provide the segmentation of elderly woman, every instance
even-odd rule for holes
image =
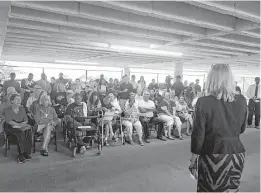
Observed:
[[[8,87],[7,90],[7,95],[5,96],[4,97],[2,102],[0,106],[0,117],[4,116],[3,115],[4,109],[5,109],[11,106],[11,104],[10,97],[14,94],[18,94],[15,89],[14,87]]]
[[[39,133],[43,133],[43,140],[42,147],[40,151],[40,154],[43,156],[47,156],[49,155],[48,150],[48,145],[51,137],[51,133],[55,128],[55,127],[57,124],[58,120],[57,115],[54,109],[51,105],[51,103],[48,96],[47,95],[43,95],[40,97],[39,104],[40,105],[36,112],[35,116],[36,126],[37,124],[36,132]]]
[[[104,115],[104,119],[103,119],[105,127],[105,143],[106,147],[108,145],[107,140],[110,134],[110,137],[111,135],[113,141],[117,141],[117,139],[114,134],[112,124],[113,119],[117,110],[118,114],[121,112],[121,109],[119,105],[115,99],[115,95],[114,97],[113,93],[109,93],[103,100],[102,107],[103,111],[105,111]]]
[[[122,123],[126,128],[127,129],[127,133],[129,140],[128,142],[132,145],[134,144],[132,137],[133,130],[133,126],[135,128],[139,138],[139,144],[142,146],[144,146],[144,144],[142,140],[142,135],[143,135],[141,122],[139,120],[139,113],[138,104],[136,100],[135,102],[135,93],[131,92],[130,95],[130,99],[126,102],[124,110],[124,115]]]
[[[42,90],[40,86],[39,85],[35,85],[33,88],[33,93],[31,93],[26,103],[26,109],[28,113],[30,108],[30,107],[34,101],[38,100],[40,94]]]
[[[177,137],[181,140],[183,140],[183,138],[181,132],[182,123],[179,117],[176,116],[176,106],[175,99],[171,99],[170,97],[171,93],[165,92],[164,91],[163,96],[165,100],[166,104],[168,104],[167,109],[174,121],[174,124],[176,128],[178,131],[179,136]]]
[[[187,128],[186,135],[189,136],[190,136],[190,132],[189,131],[190,127],[193,128],[193,121],[192,116],[193,115],[189,114],[189,110],[190,110],[186,102],[185,101],[183,96],[180,96],[179,100],[176,103],[176,108],[177,114],[181,121],[184,122],[186,121],[187,123]]]
[[[171,133],[173,126],[175,123],[176,119],[174,119],[172,113],[170,112],[172,108],[169,103],[169,93],[165,92],[164,92],[162,97],[159,99],[157,107],[158,113],[158,118],[165,123],[165,124],[167,128],[167,133],[166,137],[171,140],[175,140],[174,139],[171,135]],[[178,124],[179,126],[179,123]]]
[[[206,81],[206,89],[207,95],[198,99],[195,109],[195,113],[194,126],[191,138],[191,150],[192,154],[190,168],[191,173],[197,178],[197,192],[239,192],[240,181],[244,166],[245,158],[245,149],[239,137],[245,131],[247,118],[247,104],[244,96],[235,94],[235,89],[234,78],[228,64],[217,64],[212,66]]]
[[[32,133],[31,126],[27,124],[27,120],[28,121],[25,109],[21,104],[22,100],[20,96],[16,94],[14,94],[10,97],[11,105],[12,106],[10,106],[4,110],[4,115],[6,123],[5,130],[6,133],[16,138],[18,145],[18,154],[19,152],[18,159],[18,163],[24,163],[29,160],[31,159],[30,153],[31,155],[32,141]]]

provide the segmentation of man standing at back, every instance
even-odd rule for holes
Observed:
[[[178,97],[182,94],[183,94],[184,88],[184,86],[181,80],[181,76],[179,74],[177,77],[176,75],[176,80],[171,89],[175,91],[175,96],[179,96]]]
[[[33,89],[35,85],[35,81],[33,79],[33,74],[31,73],[29,73],[28,78],[22,80],[21,83],[21,88],[25,89],[24,90],[24,93],[23,104],[26,104],[31,92],[33,92],[34,89]]]
[[[196,83],[194,87],[195,89],[195,94],[198,94],[196,93],[201,92],[201,86],[199,84],[199,79],[196,79]]]
[[[16,75],[15,73],[11,73],[10,76],[10,80],[5,81],[3,85],[3,89],[4,95],[5,96],[7,92],[7,88],[10,87],[14,87],[17,92],[20,93],[21,91],[20,83],[15,80],[16,76]]]
[[[129,95],[132,91],[133,93],[133,85],[129,82],[129,78],[126,74],[122,79],[122,84],[120,85],[119,98],[120,99],[119,102],[121,108],[123,109],[125,108],[125,104],[129,98]]]
[[[255,112],[255,126],[258,130],[260,127],[260,92],[260,77],[256,77],[255,80],[256,84],[251,85],[248,89],[246,94],[249,99],[248,110],[249,108],[248,121],[248,126],[252,126],[253,115]]]
[[[48,93],[48,95],[50,95],[52,90],[50,82],[47,81],[47,77],[43,72],[41,75],[41,79],[35,83],[40,86],[42,86],[40,87]]]
[[[133,86],[133,90],[136,91],[137,89],[138,84],[137,84],[136,80],[136,76],[134,75],[131,76],[131,81],[130,82],[132,85]]]

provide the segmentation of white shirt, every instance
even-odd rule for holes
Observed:
[[[138,107],[143,108],[155,108],[155,105],[153,101],[149,100],[148,101],[140,100],[138,103]],[[153,117],[153,113],[154,112],[150,111],[145,113],[140,113],[141,116],[150,117],[148,118]]]
[[[136,89],[137,87],[137,83],[135,81],[131,81],[129,82],[133,85],[133,89]]]
[[[254,85],[250,85],[246,93],[246,95],[248,98],[252,98],[255,97],[256,84],[252,84]],[[260,98],[260,85],[259,83],[258,88],[257,98]]]

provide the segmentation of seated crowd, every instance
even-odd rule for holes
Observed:
[[[83,126],[98,127],[97,119],[83,119],[83,117],[96,115],[100,111],[104,112],[103,122],[104,126],[104,145],[109,146],[108,139],[111,138],[113,142],[118,140],[119,129],[115,125],[116,117],[121,117],[121,123],[126,132],[126,140],[130,145],[134,144],[133,139],[133,131],[136,130],[139,145],[144,146],[144,142],[149,143],[151,125],[157,126],[157,139],[165,141],[167,139],[172,140],[176,137],[181,140],[183,139],[181,130],[183,123],[186,123],[186,135],[190,136],[190,130],[193,126],[191,110],[195,104],[195,100],[201,96],[201,89],[197,80],[195,86],[193,82],[188,87],[180,81],[181,77],[177,76],[176,81],[172,86],[169,81],[169,77],[166,78],[166,86],[161,96],[159,86],[154,80],[147,86],[143,76],[137,83],[133,74],[130,81],[128,76],[123,76],[121,80],[110,78],[108,83],[102,74],[99,79],[82,84],[78,78],[74,83],[72,80],[64,78],[61,72],[57,81],[53,76],[50,83],[45,74],[41,74],[41,80],[37,81],[33,81],[33,74],[29,74],[28,78],[22,80],[21,84],[15,80],[15,74],[11,72],[11,79],[3,83],[3,99],[0,106],[0,114],[4,131],[16,138],[18,146],[18,162],[23,163],[30,159],[33,135],[36,133],[42,134],[43,138],[40,154],[43,156],[48,156],[48,145],[52,134],[59,122],[59,119],[64,118],[63,120],[68,128]],[[78,151],[82,153],[87,150],[81,137],[81,132],[77,131]],[[178,132],[178,136],[173,135],[176,128]]]

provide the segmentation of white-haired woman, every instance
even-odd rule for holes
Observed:
[[[198,99],[195,109],[195,113],[194,126],[191,138],[191,150],[192,154],[190,170],[198,180],[197,187],[197,192],[239,192],[240,180],[244,165],[245,153],[244,147],[239,138],[240,134],[244,132],[246,126],[247,112],[247,106],[246,99],[241,95],[235,95],[235,82],[229,65],[225,64],[217,64],[212,66],[207,78],[206,87],[207,96],[202,97]]]
[[[42,95],[40,98],[39,103],[40,105],[36,112],[35,119],[37,125],[37,129],[36,127],[38,133],[43,133],[43,137],[44,139],[42,145],[42,147],[40,153],[43,156],[47,156],[49,155],[48,150],[48,145],[51,137],[51,133],[55,128],[55,127],[58,122],[57,114],[56,114],[55,110],[51,105],[51,103],[49,97],[46,95]]]

